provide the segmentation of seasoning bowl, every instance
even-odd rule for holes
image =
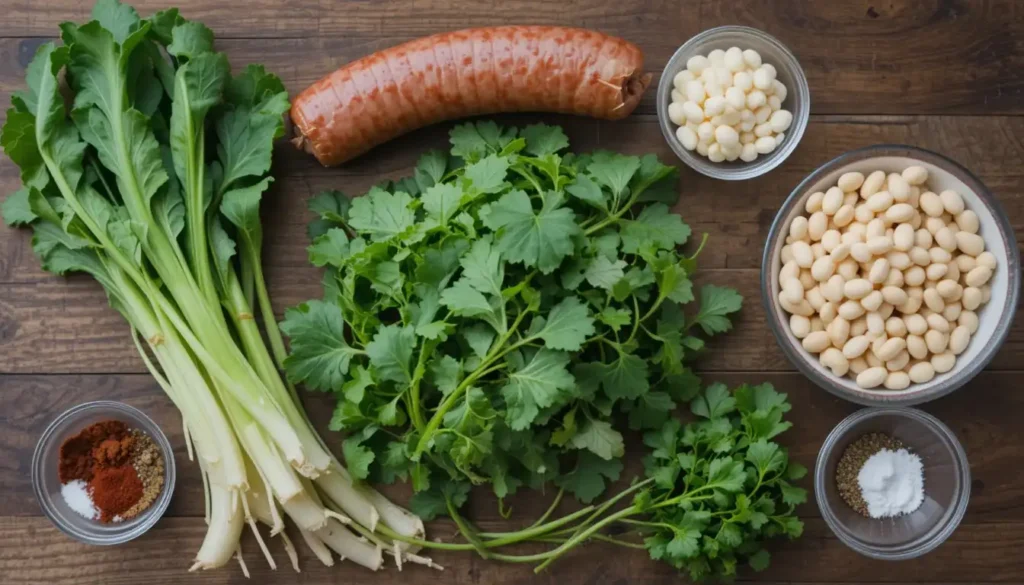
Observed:
[[[175,465],[172,447],[161,429],[147,416],[136,408],[115,401],[93,401],[76,406],[59,415],[44,431],[34,451],[31,470],[33,489],[45,515],[64,533],[84,543],[98,545],[110,545],[123,543],[142,535],[156,523],[165,511],[171,499],[175,481]],[[119,523],[105,523],[85,518],[70,508],[61,494],[62,485],[58,477],[59,452],[62,443],[88,426],[104,420],[118,420],[147,434],[160,448],[164,461],[164,486],[159,496],[148,508],[133,518]]]
[[[760,176],[779,166],[796,148],[808,124],[810,111],[810,99],[809,86],[804,72],[796,58],[779,40],[758,29],[740,26],[723,26],[704,31],[693,37],[679,48],[666,64],[657,89],[657,113],[662,134],[678,158],[696,171],[709,177],[726,180],[745,180]],[[780,147],[768,154],[759,156],[752,162],[737,161],[715,163],[696,152],[686,150],[675,136],[676,125],[671,122],[668,114],[674,75],[685,69],[689,59],[697,55],[706,55],[716,49],[726,50],[733,46],[756,50],[762,57],[764,63],[770,64],[776,68],[778,80],[786,86],[788,92],[782,106],[793,114],[793,120]]]
[[[842,398],[868,406],[916,405],[944,396],[962,386],[979,373],[992,359],[1008,336],[1020,293],[1020,258],[1013,227],[999,202],[980,180],[967,169],[945,156],[913,146],[882,144],[851,151],[824,164],[808,176],[793,190],[776,215],[767,239],[761,265],[762,298],[769,325],[784,353],[797,368],[820,387]],[[805,212],[805,203],[811,194],[834,185],[842,174],[856,170],[866,175],[873,171],[899,172],[911,165],[923,166],[929,173],[928,185],[935,193],[951,188],[960,194],[966,207],[978,215],[980,227],[978,233],[985,241],[986,250],[995,256],[997,266],[990,281],[991,295],[990,301],[977,309],[979,327],[951,370],[923,383],[912,383],[905,390],[862,389],[849,377],[839,378],[821,364],[816,356],[806,351],[790,329],[789,316],[779,303],[781,253],[792,220]]]
[[[884,560],[904,560],[921,556],[936,548],[954,532],[965,514],[970,494],[970,470],[965,451],[951,430],[936,418],[917,409],[892,407],[863,409],[849,416],[833,429],[820,450],[816,465],[814,483],[816,499],[822,515],[829,527],[844,544],[868,557]],[[883,433],[901,441],[908,450],[922,458],[924,478],[924,501],[916,511],[899,517],[876,519],[866,518],[855,511],[841,498],[836,482],[837,465],[846,448],[867,433]]]

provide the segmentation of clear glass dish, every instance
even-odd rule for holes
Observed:
[[[171,499],[175,482],[175,463],[172,447],[161,429],[147,416],[136,408],[115,401],[93,401],[76,406],[59,415],[44,431],[34,451],[31,469],[33,489],[44,513],[62,532],[84,543],[99,545],[110,545],[123,543],[142,535],[158,521],[165,511]],[[61,494],[61,485],[58,475],[59,448],[64,441],[94,423],[110,419],[121,421],[148,434],[161,449],[165,465],[163,490],[151,506],[134,518],[123,522],[107,524],[85,518],[70,508]]]
[[[795,56],[777,39],[757,29],[739,26],[724,26],[707,30],[693,37],[679,48],[666,64],[657,89],[657,111],[661,130],[670,147],[681,160],[696,171],[710,177],[726,180],[745,180],[760,176],[779,166],[794,150],[802,137],[809,121],[810,105],[809,87],[804,73]],[[773,65],[777,71],[777,79],[789,89],[782,107],[793,113],[793,121],[781,146],[767,155],[760,155],[750,163],[741,161],[715,163],[696,152],[686,150],[675,136],[676,126],[669,118],[668,113],[674,76],[686,68],[687,61],[693,56],[704,55],[715,49],[726,50],[732,46],[759,51],[764,62]]]
[[[816,500],[822,515],[829,527],[844,544],[863,555],[882,560],[903,560],[919,557],[936,548],[953,533],[964,516],[970,496],[970,470],[965,451],[951,430],[935,417],[913,408],[866,408],[847,417],[827,436],[817,459],[814,482]],[[849,507],[840,497],[835,479],[836,467],[846,448],[865,433],[884,433],[898,439],[923,461],[925,500],[914,513],[892,518],[878,519],[866,518]]]

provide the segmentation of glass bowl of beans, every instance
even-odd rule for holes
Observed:
[[[62,532],[84,543],[98,545],[121,544],[142,535],[160,519],[170,502],[175,482],[175,465],[172,447],[158,425],[136,408],[115,401],[93,401],[76,406],[59,415],[44,431],[34,451],[31,467],[33,489],[44,513]],[[124,507],[116,508],[118,516],[101,517],[102,506],[108,501],[116,504],[125,498],[132,498]],[[82,475],[87,465],[89,481],[69,479],[68,475]],[[123,479],[133,474],[136,479]],[[96,494],[99,489],[106,495]]]
[[[903,145],[877,145],[849,152],[821,166],[796,187],[780,209],[769,232],[762,261],[762,298],[771,328],[782,349],[795,366],[819,386],[843,398],[866,405],[912,405],[938,398],[964,385],[988,364],[1008,335],[1020,288],[1020,258],[1013,230],[999,202],[973,174],[950,159],[927,150]]]
[[[710,177],[727,180],[744,180],[760,176],[780,165],[795,149],[807,126],[810,110],[809,88],[805,75],[796,58],[779,40],[757,29],[739,26],[724,26],[707,30],[693,37],[679,48],[667,63],[657,89],[657,109],[660,127],[667,142],[678,157],[691,168]]]
[[[955,531],[963,517],[969,501],[971,477],[966,453],[952,431],[938,419],[916,409],[898,407],[894,408],[867,408],[850,415],[829,434],[819,452],[815,472],[815,497],[822,515],[829,527],[844,544],[868,557],[884,560],[903,560],[918,557],[936,548]],[[923,496],[910,512],[877,518],[854,509],[840,491],[852,481],[854,490],[860,490],[856,474],[864,469],[864,460],[874,453],[858,453],[856,448],[877,437],[894,442],[920,460],[920,469],[916,471],[922,481],[920,485]],[[852,478],[844,476],[841,467],[844,459],[859,456]]]

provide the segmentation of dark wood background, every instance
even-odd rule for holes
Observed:
[[[810,385],[783,357],[766,325],[758,297],[759,259],[772,216],[791,189],[818,165],[852,148],[883,142],[909,143],[944,153],[972,169],[997,194],[1019,233],[1024,227],[1024,4],[1014,0],[570,0],[529,2],[521,0],[252,0],[248,1],[176,0],[184,15],[210,25],[235,67],[256,61],[281,75],[292,94],[348,60],[414,37],[456,28],[509,23],[584,25],[639,43],[656,75],[678,45],[701,30],[727,23],[763,28],[792,48],[805,69],[811,88],[813,118],[800,145],[786,163],[765,177],[741,183],[714,182],[683,167],[679,211],[694,228],[713,236],[701,259],[702,279],[738,287],[749,300],[735,330],[713,346],[701,365],[706,381],[770,381],[790,394],[796,426],[785,438],[793,458],[811,467],[828,430],[856,408]],[[108,307],[100,287],[87,278],[58,278],[40,271],[26,232],[0,228],[0,583],[102,584],[240,583],[244,580],[236,564],[201,574],[185,574],[204,531],[201,485],[196,469],[184,456],[178,413],[144,371],[121,319]],[[1024,394],[1019,390],[1024,349],[1024,324],[1017,318],[1006,343],[986,372],[957,393],[923,407],[952,426],[967,450],[973,474],[972,499],[964,522],[948,542],[925,558],[899,563],[871,561],[849,550],[830,533],[813,501],[799,509],[807,528],[802,540],[775,546],[770,570],[741,578],[777,583],[943,583],[1024,582],[1024,424]],[[40,432],[58,413],[78,403],[98,399],[119,399],[143,409],[161,424],[177,447],[179,479],[167,516],[145,537],[115,548],[92,548],[71,541],[44,519],[31,493],[28,462]],[[278,311],[320,294],[319,274],[306,261],[305,199],[324,187],[359,194],[375,181],[407,173],[422,149],[446,144],[447,126],[422,130],[379,149],[345,168],[325,170],[283,142],[277,156],[275,189],[265,209],[267,274]],[[586,546],[537,577],[526,567],[500,565],[464,555],[435,555],[447,569],[441,574],[420,567],[376,575],[347,563],[329,569],[302,553],[302,573],[293,573],[279,547],[274,549],[281,568],[272,574],[249,536],[242,542],[255,583],[340,583],[605,584],[675,583],[680,577],[642,553],[596,544]],[[39,43],[55,35],[60,20],[87,20],[88,0],[3,0],[0,4],[0,103],[24,85],[24,69]],[[563,124],[576,149],[607,148],[675,160],[659,133],[651,90],[633,116],[615,123],[548,116],[544,120]],[[491,497],[474,496],[471,516],[487,527],[502,522]],[[545,495],[515,498],[516,518],[525,523],[547,504]],[[0,192],[10,193],[20,184],[14,165],[0,160]],[[321,424],[329,417],[330,401],[311,399],[307,407]],[[144,16],[165,7],[168,0],[145,0],[136,4]],[[451,525],[431,525],[433,536],[451,535]],[[400,502],[408,495],[399,489],[389,492]],[[507,122],[535,120],[535,116],[516,116]]]

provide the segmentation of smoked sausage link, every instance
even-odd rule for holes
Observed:
[[[567,113],[605,119],[621,119],[633,111],[652,77],[642,72],[643,58],[640,48],[622,39],[585,29],[544,26],[502,26],[455,31],[421,38],[370,55],[350,63],[310,86],[295,99],[291,112],[296,134],[295,144],[309,152],[326,166],[343,163],[390,139],[423,126],[459,117],[506,112],[527,111]]]

